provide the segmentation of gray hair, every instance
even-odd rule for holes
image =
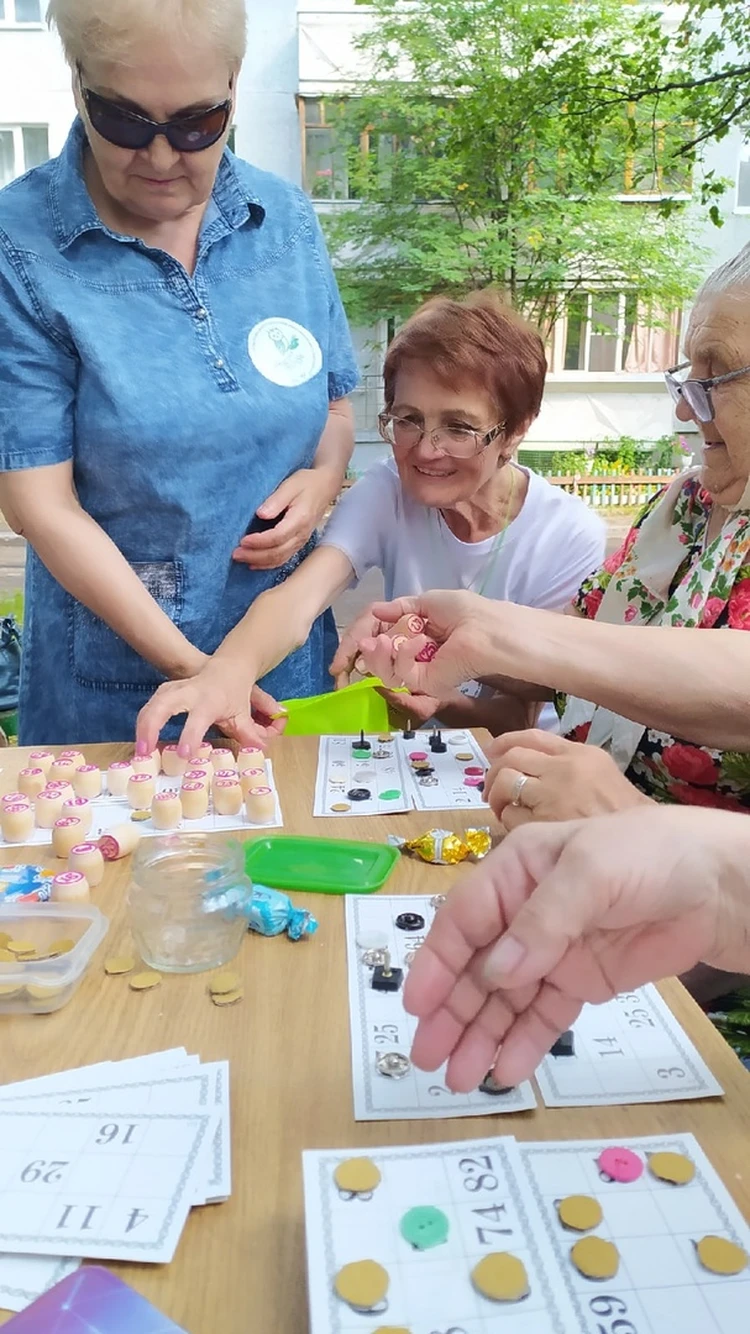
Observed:
[[[714,270],[703,283],[695,299],[694,305],[697,305],[700,301],[722,295],[729,292],[736,291],[738,295],[746,294],[750,286],[750,242],[741,251]]]
[[[128,63],[134,47],[145,36],[173,34],[180,31],[194,36],[206,46],[224,55],[231,68],[238,70],[244,57],[247,37],[247,22],[245,0],[50,0],[47,12],[47,23],[58,31],[68,63],[74,68],[92,58],[124,64]]]

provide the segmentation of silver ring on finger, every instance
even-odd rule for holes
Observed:
[[[514,781],[511,793],[511,799],[510,804],[514,807],[522,807],[522,797],[523,791],[529,780],[529,775],[520,773]]]

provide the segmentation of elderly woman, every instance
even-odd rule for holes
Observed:
[[[600,522],[584,505],[511,461],[513,454],[540,407],[547,367],[541,337],[491,291],[463,300],[433,299],[406,324],[389,347],[384,370],[386,409],[380,420],[382,434],[392,447],[394,459],[375,465],[339,503],[319,547],[286,583],[263,595],[196,679],[163,686],[140,717],[138,742],[151,747],[169,716],[184,712],[191,714],[182,740],[189,753],[214,721],[237,737],[257,743],[267,738],[248,717],[247,702],[253,683],[307,637],[313,621],[343,589],[373,566],[383,571],[388,597],[417,592],[435,585],[468,589],[535,608],[562,610],[579,580],[601,561],[604,536]],[[440,718],[499,729],[521,725],[528,708],[483,690],[460,677],[469,695],[454,691],[441,701]],[[346,674],[357,655],[356,639],[381,628],[367,612],[349,632],[331,667],[334,675]],[[433,704],[411,699],[415,717],[429,718]]]
[[[50,9],[71,67],[78,116],[61,156],[10,185],[0,196],[0,307],[4,316],[0,371],[0,503],[10,525],[29,540],[20,730],[22,742],[101,741],[132,735],[138,710],[161,680],[193,674],[263,590],[282,582],[306,553],[321,515],[339,490],[353,443],[352,415],[346,397],[358,381],[349,333],[312,207],[298,190],[239,161],[226,149],[245,44],[245,0],[51,0]],[[265,685],[273,695],[308,694],[323,688],[331,649],[319,620],[305,643]]]
[[[491,803],[508,828],[532,819],[557,820],[615,810],[650,800],[750,811],[750,637],[750,405],[750,246],[708,278],[695,303],[685,343],[689,361],[666,374],[681,420],[695,419],[704,438],[703,465],[676,479],[648,505],[619,552],[582,586],[569,617],[553,617],[525,607],[489,603],[465,594],[435,594],[373,609],[384,622],[392,622],[406,612],[418,613],[428,620],[428,633],[443,644],[431,664],[414,663],[421,641],[394,654],[386,636],[363,642],[367,664],[386,679],[405,680],[412,689],[441,699],[468,671],[484,677],[500,672],[504,688],[536,700],[558,697],[564,737],[527,731],[495,743]]]

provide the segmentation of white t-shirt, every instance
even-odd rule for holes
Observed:
[[[493,556],[495,537],[474,543],[461,542],[450,530],[439,511],[414,501],[403,491],[393,459],[375,464],[339,501],[324,531],[322,542],[341,550],[351,562],[357,581],[371,568],[379,568],[384,574],[386,601],[435,589],[470,589],[491,598],[559,612],[567,606],[585,578],[600,566],[605,556],[606,534],[602,520],[581,501],[524,467],[529,486],[522,510],[506,530]],[[554,728],[557,722],[553,705],[545,705],[538,725]]]

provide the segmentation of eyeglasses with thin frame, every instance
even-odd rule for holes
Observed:
[[[81,69],[78,74],[81,91],[91,125],[99,135],[114,146],[135,151],[146,149],[158,135],[164,135],[173,149],[180,153],[192,153],[204,151],[217,143],[226,131],[232,110],[232,97],[208,108],[160,123],[140,113],[130,110],[96,93],[84,84]]]
[[[457,458],[469,458],[483,451],[500,435],[505,433],[505,421],[484,432],[461,426],[444,426],[428,431],[426,427],[413,419],[400,417],[385,412],[380,414],[378,420],[381,437],[394,448],[403,449],[416,448],[427,434],[434,448],[447,456]]]
[[[689,368],[692,362],[687,361],[667,370],[664,374],[668,390],[675,404],[684,402],[699,422],[707,423],[713,420],[715,415],[712,392],[716,386],[730,382],[750,372],[750,366],[719,376],[707,378],[686,378],[681,380],[677,378],[678,373]]]

